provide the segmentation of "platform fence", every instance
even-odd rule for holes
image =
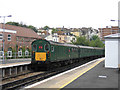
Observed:
[[[31,52],[12,52],[8,51],[10,52],[5,52],[4,54],[4,58],[5,60],[10,59],[19,59],[22,58],[20,59],[25,58],[31,58]],[[3,57],[3,52],[0,52],[0,58],[2,61]]]

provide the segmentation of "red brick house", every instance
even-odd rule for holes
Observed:
[[[102,40],[104,40],[104,36],[111,35],[109,34],[114,34],[118,33],[119,29],[118,26],[112,26],[110,27],[106,26],[106,28],[99,28],[101,39]]]
[[[17,54],[20,58],[22,55],[22,53],[25,53],[26,55],[29,54],[30,50],[31,52],[31,45],[32,41],[34,41],[36,39],[40,39],[41,37],[36,33],[32,30],[24,27],[16,26],[6,24],[5,26],[4,33],[4,41],[5,39],[4,46],[4,50],[8,55],[6,56],[12,57],[10,56],[14,53],[12,52],[16,52],[16,56]],[[3,24],[0,24],[0,52],[1,50],[0,56],[2,56],[2,52],[3,42],[2,44],[3,38]]]

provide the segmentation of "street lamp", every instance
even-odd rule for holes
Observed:
[[[119,24],[120,20],[109,20],[112,21],[117,21],[118,23],[118,33],[120,33],[120,25]]]
[[[5,18],[8,17],[12,17],[12,15],[7,15],[9,16],[0,16],[0,18],[3,18],[3,62],[4,60],[4,42],[5,42],[4,38],[5,26]]]

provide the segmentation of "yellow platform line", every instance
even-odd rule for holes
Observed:
[[[75,80],[79,77],[84,74],[91,69],[104,60],[106,59],[102,59],[98,61],[91,66],[91,67],[83,69],[82,72],[83,73],[81,73],[76,77],[71,80],[60,87],[60,89],[65,87],[65,86],[69,84]]]

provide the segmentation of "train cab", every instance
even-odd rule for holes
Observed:
[[[32,43],[32,63],[38,63],[43,62],[41,63],[45,62],[44,63],[48,61],[49,61],[50,53],[50,43],[48,41],[40,39],[41,40],[37,40]]]

